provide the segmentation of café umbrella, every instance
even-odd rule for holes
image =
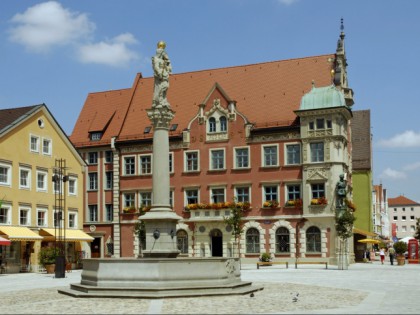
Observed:
[[[371,244],[378,244],[381,242],[378,240],[369,238],[365,238],[365,239],[358,240],[358,242],[362,243]]]
[[[5,246],[11,245],[11,241],[7,239],[0,236],[0,245],[7,245]]]

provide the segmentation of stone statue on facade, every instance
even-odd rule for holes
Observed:
[[[347,184],[345,179],[344,181],[344,174],[342,174],[338,177],[340,178],[336,185],[337,201],[337,208],[343,208],[345,205],[346,192],[346,188]]]
[[[162,107],[170,108],[170,105],[166,97],[167,91],[169,87],[169,76],[172,72],[172,68],[170,60],[165,50],[166,46],[166,42],[160,41],[157,45],[156,55],[152,57],[152,65],[154,73],[154,88],[152,108],[164,108]]]

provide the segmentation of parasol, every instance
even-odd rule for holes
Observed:
[[[358,241],[358,242],[363,243],[378,244],[380,243],[380,241],[375,239],[367,238],[359,240]]]
[[[0,245],[11,245],[11,241],[0,236]]]

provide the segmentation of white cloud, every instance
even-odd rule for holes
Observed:
[[[410,130],[406,131],[401,134],[398,134],[393,137],[389,139],[383,139],[378,141],[378,145],[382,147],[395,148],[420,147],[420,134]]]
[[[394,170],[390,168],[386,168],[381,174],[380,178],[398,179],[404,179],[407,177],[405,173],[400,171]]]
[[[128,45],[131,44],[137,43],[137,41],[132,34],[126,33],[118,36],[108,41],[103,41],[96,43],[85,45],[80,46],[78,49],[78,56],[80,61],[84,63],[92,63],[103,64],[113,66],[125,66],[130,62],[139,58],[139,55],[128,48]]]
[[[419,169],[420,169],[420,162],[416,162],[416,163],[409,164],[404,167],[403,169],[406,171],[413,171]]]
[[[66,45],[88,37],[95,30],[95,24],[90,22],[86,14],[82,14],[63,8],[60,3],[53,1],[49,1],[32,6],[23,13],[14,15],[11,22],[17,25],[10,30],[10,39],[15,42],[21,44],[31,51],[40,52],[44,52],[49,51],[52,47],[60,45]]]
[[[300,0],[278,0],[278,2],[282,4],[289,5],[293,4],[299,1]]]

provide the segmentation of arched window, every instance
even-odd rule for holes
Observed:
[[[209,132],[216,132],[216,119],[214,117],[210,117],[212,118],[209,118],[208,122],[209,126]]]
[[[321,234],[320,229],[314,226],[312,226],[307,229],[306,234],[306,251],[309,252],[321,252]]]
[[[184,230],[180,230],[176,232],[177,241],[177,245],[179,251],[180,249],[181,254],[188,254],[188,235],[186,231]]]
[[[246,252],[249,253],[260,253],[260,236],[259,231],[255,228],[251,228],[247,230],[246,235]]]
[[[290,251],[290,234],[288,229],[284,227],[281,227],[276,230],[276,253],[289,253]]]
[[[227,130],[227,120],[225,116],[221,116],[223,117],[220,117],[220,131],[222,132],[226,132]]]

